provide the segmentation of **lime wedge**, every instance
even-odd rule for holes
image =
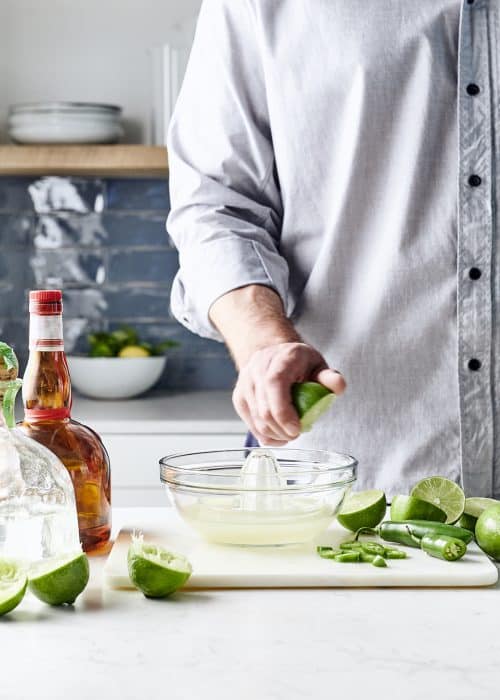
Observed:
[[[337,396],[331,390],[316,382],[304,382],[292,384],[292,400],[295,408],[300,418],[301,432],[306,432],[310,431],[313,425],[329,408]]]
[[[477,521],[483,511],[494,505],[500,505],[500,501],[491,498],[477,497],[466,498],[464,512],[456,524],[459,526],[469,530],[474,533]]]
[[[27,587],[27,577],[25,571],[14,561],[1,559],[0,562],[0,616],[8,613],[18,606],[23,598]]]
[[[130,578],[133,584],[144,593],[145,597],[156,598],[162,598],[174,592],[186,583],[192,572],[191,564],[184,556],[170,552],[158,545],[145,543],[142,536],[134,534],[128,552],[128,569]]]
[[[469,497],[471,498],[466,498],[464,510],[465,514],[475,517],[476,519],[488,508],[494,505],[500,505],[500,501],[491,498],[477,497]]]
[[[417,519],[444,523],[447,518],[446,512],[432,503],[423,500],[414,496],[396,495],[392,500],[390,510],[390,516],[392,521],[398,522]]]
[[[433,504],[444,511],[447,516],[445,523],[453,523],[457,521],[464,511],[465,503],[465,495],[462,489],[454,482],[446,478],[439,476],[431,476],[420,481],[412,488],[410,495],[421,499]]]
[[[350,493],[346,498],[337,516],[338,522],[344,527],[354,532],[365,527],[372,528],[377,526],[382,520],[386,512],[386,498],[384,492],[380,490],[366,490],[368,491]]]
[[[54,605],[72,604],[87,585],[89,577],[89,566],[87,556],[83,553],[78,553],[76,556],[57,560],[53,559],[38,565],[29,579],[29,588],[34,595],[47,604]]]

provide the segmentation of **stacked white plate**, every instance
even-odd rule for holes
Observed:
[[[122,111],[120,107],[106,104],[73,102],[41,102],[15,105],[10,107],[8,121],[8,132],[11,139],[17,143],[32,144],[89,144],[112,143],[117,142],[124,133],[120,121]]]

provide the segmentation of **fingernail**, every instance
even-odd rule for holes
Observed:
[[[285,427],[287,434],[293,437],[297,437],[299,434],[299,427],[295,424],[286,424]]]

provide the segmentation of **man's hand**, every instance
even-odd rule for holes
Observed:
[[[300,431],[299,417],[292,403],[291,387],[294,382],[317,381],[339,395],[345,390],[345,381],[338,372],[329,368],[320,353],[306,343],[288,342],[273,345],[255,352],[245,366],[241,369],[237,383],[233,393],[233,403],[239,415],[247,424],[259,442],[268,445],[282,445],[298,436]]]
[[[230,292],[219,299],[211,306],[210,319],[223,335],[240,371],[233,397],[235,408],[260,443],[268,445],[282,445],[298,436],[300,429],[299,418],[292,403],[291,388],[295,382],[316,381],[324,385],[338,395],[342,394],[345,388],[345,381],[340,373],[330,368],[320,353],[312,347],[304,343],[286,316],[279,296],[270,288],[258,285],[249,285]]]

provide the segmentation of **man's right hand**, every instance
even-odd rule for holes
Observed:
[[[295,382],[316,381],[324,385],[338,395],[342,394],[345,388],[345,380],[339,372],[329,368],[321,354],[309,345],[301,342],[284,342],[260,349],[254,352],[248,361],[240,370],[238,380],[233,393],[233,402],[236,410],[261,444],[276,446],[285,444],[299,435],[300,429],[299,417],[292,403],[291,387]]]
[[[262,445],[282,445],[297,437],[300,431],[299,417],[292,403],[291,387],[295,382],[316,381],[324,385],[338,395],[342,394],[345,388],[345,380],[339,372],[330,368],[321,354],[311,346],[303,342],[290,320],[286,317],[281,299],[273,289],[260,285],[247,285],[227,293],[214,302],[210,311],[210,317],[225,339],[239,370],[239,376],[233,395],[233,403],[238,413]]]

